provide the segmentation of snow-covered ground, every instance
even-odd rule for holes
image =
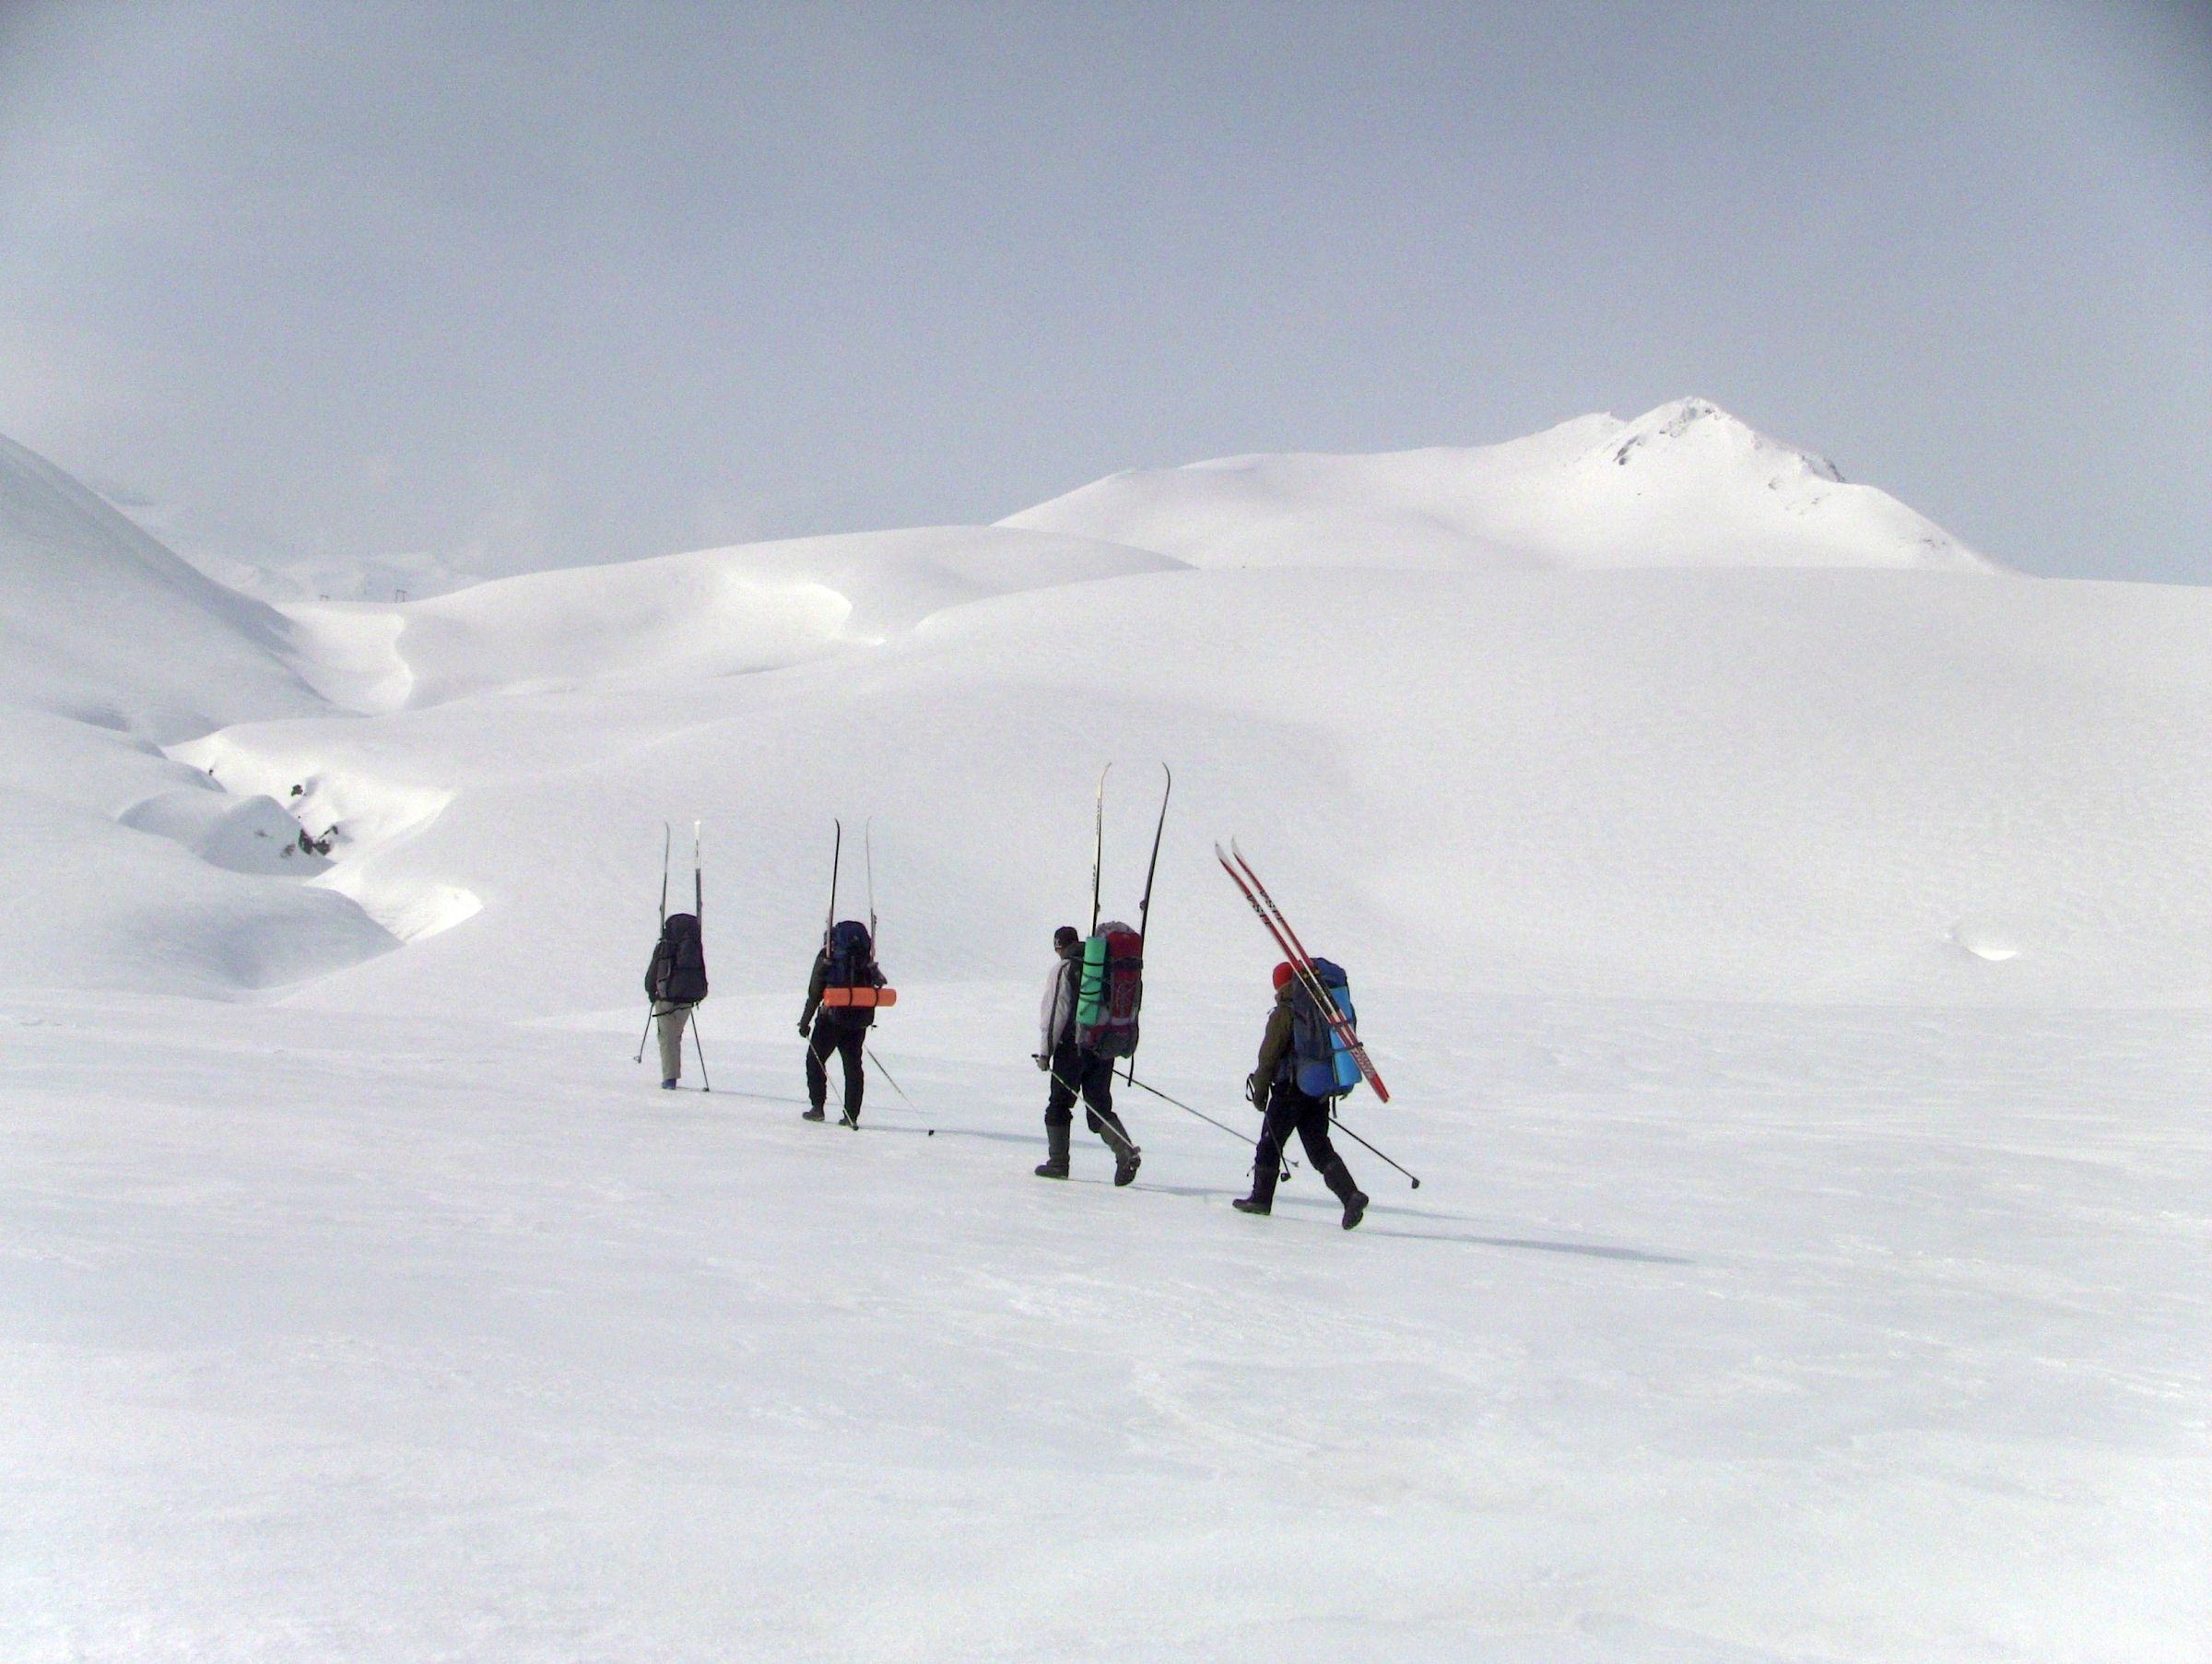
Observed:
[[[2212,603],[2194,591],[2018,579],[1882,495],[1691,400],[1627,424],[1594,417],[1512,445],[1387,458],[1259,458],[1112,479],[1002,523],[760,545],[506,580],[411,604],[262,603],[217,585],[28,453],[0,449],[0,856],[8,881],[0,974],[10,1135],[0,1148],[0,1342],[11,1413],[0,1434],[0,1658],[1337,1658],[1594,1661],[2203,1659],[2212,1619],[2212,1151],[2199,1084],[2212,1067]],[[1377,1208],[1350,1235],[1303,1164],[1266,1221],[1236,1215],[1249,1150],[1159,1100],[1124,1091],[1146,1166],[1124,1193],[1091,1141],[1069,1186],[1045,1185],[1030,1025],[1052,926],[1084,919],[1093,785],[1109,758],[1106,910],[1132,912],[1163,760],[1177,773],[1159,890],[1143,1073],[1235,1127],[1273,956],[1209,850],[1237,832],[1314,947],[1347,963],[1394,1103],[1345,1112],[1423,1185],[1345,1145]],[[795,1016],[827,891],[830,817],[874,820],[884,960],[904,995],[876,1046],[914,1103],[876,1084],[862,1135],[802,1124]],[[711,1095],[661,1093],[634,1064],[663,820],[706,821]]]

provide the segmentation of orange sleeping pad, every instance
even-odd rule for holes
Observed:
[[[825,1008],[862,1008],[886,1009],[896,1005],[898,997],[895,988],[889,988],[859,987],[829,987],[824,990],[819,1003]]]

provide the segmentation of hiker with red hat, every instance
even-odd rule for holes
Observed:
[[[1275,1004],[1269,1015],[1255,1069],[1246,1082],[1247,1095],[1264,1115],[1255,1152],[1251,1197],[1235,1199],[1232,1205],[1241,1212],[1269,1215],[1279,1172],[1281,1151],[1295,1128],[1310,1163],[1343,1207],[1342,1226],[1347,1231],[1359,1225],[1370,1200],[1359,1188],[1330,1141],[1331,1098],[1312,1096],[1300,1085],[1299,1032],[1327,1027],[1312,992],[1289,962],[1281,962],[1274,970]]]

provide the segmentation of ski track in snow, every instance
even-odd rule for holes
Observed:
[[[1235,1215],[1247,1151],[1142,1093],[1123,1100],[1147,1157],[1136,1186],[1114,1192],[1102,1145],[1078,1138],[1075,1182],[1041,1182],[1035,1071],[973,1063],[970,990],[913,987],[878,1042],[940,1134],[877,1085],[865,1137],[799,1122],[799,1042],[741,1039],[743,1013],[704,1008],[714,1095],[655,1092],[615,1023],[573,1032],[159,1002],[41,1014],[11,1006],[6,1315],[18,1412],[0,1439],[11,1506],[7,1658],[1239,1658],[2184,1659],[2207,1630],[2206,1155],[2200,1094],[2212,1037],[2196,1013],[2083,1016],[1383,998],[1371,1023],[1395,1035],[1396,1108],[1354,1100],[1347,1119],[1425,1178],[1418,1193],[1347,1143],[1374,1210],[1352,1234],[1303,1165],[1266,1221]],[[1230,1119],[1236,1055],[1148,1056],[1147,1073]],[[1022,1016],[1013,997],[982,1008],[1014,1054]]]

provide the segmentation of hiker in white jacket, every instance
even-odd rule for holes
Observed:
[[[1073,926],[1062,926],[1054,932],[1055,962],[1048,976],[1040,1010],[1040,1049],[1032,1056],[1039,1068],[1051,1077],[1045,1117],[1049,1157],[1034,1170],[1039,1176],[1061,1180],[1068,1177],[1073,1105],[1079,1094],[1086,1105],[1088,1126],[1101,1138],[1115,1157],[1114,1185],[1124,1186],[1133,1180],[1142,1159],[1112,1103],[1112,1061],[1078,1044],[1077,1021],[1084,944]]]

